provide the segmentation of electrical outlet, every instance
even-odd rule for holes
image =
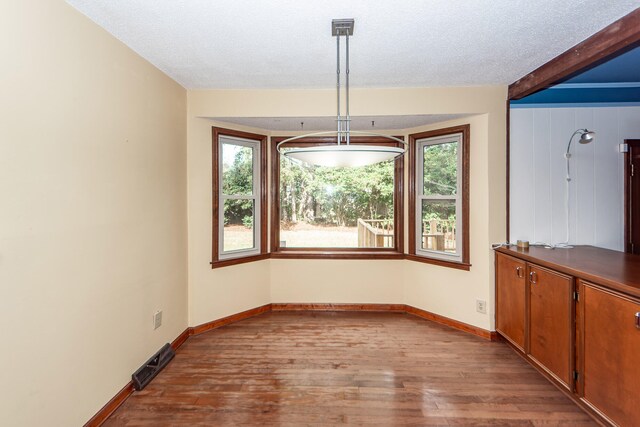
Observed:
[[[482,300],[476,300],[476,311],[480,313],[486,314],[487,313],[486,308],[486,301]]]
[[[162,324],[162,312],[161,310],[157,310],[159,311],[155,312],[153,317],[154,321],[154,330],[159,328]]]

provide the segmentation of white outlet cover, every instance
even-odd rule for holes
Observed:
[[[482,300],[476,300],[476,310],[481,313],[486,314],[487,311],[486,306],[486,301]]]
[[[158,312],[154,313],[154,329],[158,329],[162,324],[162,311],[156,311]]]

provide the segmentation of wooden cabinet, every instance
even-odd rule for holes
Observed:
[[[529,264],[529,311],[529,341],[528,352],[535,362],[558,379],[565,387],[570,388],[572,379],[572,341],[573,281],[572,277],[557,273],[533,264]]]
[[[526,262],[506,255],[496,253],[496,289],[497,311],[496,328],[498,332],[523,351],[525,346],[525,313],[526,277]]]
[[[605,289],[587,282],[581,282],[581,300],[579,304],[579,328],[581,335],[582,348],[578,356],[582,376],[579,389],[581,398],[619,426],[631,426],[640,424],[640,404],[638,400],[638,392],[640,385],[640,301]]]
[[[533,361],[563,384],[566,388],[571,388],[573,364],[572,322],[573,302],[573,281],[571,277],[507,255],[496,253],[496,330],[524,353],[529,354]]]
[[[578,404],[600,422],[614,426],[640,426],[640,401],[637,394],[640,389],[640,256],[586,246],[577,246],[571,249],[548,249],[533,247],[528,249],[500,248],[496,251],[496,330],[504,337],[531,363],[543,372]]]

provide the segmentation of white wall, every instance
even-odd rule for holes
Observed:
[[[0,48],[3,60],[0,73],[0,237],[0,426],[81,426],[130,381],[131,374],[161,346],[177,337],[187,326],[186,157],[186,93],[184,89],[63,1],[20,0],[1,3]],[[154,331],[151,317],[156,309],[164,310],[163,326]]]
[[[623,156],[618,150],[618,145],[625,139],[640,138],[640,107],[608,107],[598,108],[586,107],[582,108],[515,108],[511,110],[510,143],[510,237],[512,242],[521,239],[533,242],[557,243],[566,240],[565,199],[566,162],[564,156],[570,135],[578,128],[587,128],[596,132],[596,139],[590,145],[577,144],[578,135],[571,146],[570,221],[570,243],[590,245],[623,251],[624,214],[623,209]]]

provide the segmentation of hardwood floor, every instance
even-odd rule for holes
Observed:
[[[106,422],[104,426],[246,426],[267,425],[290,426],[329,425],[416,425],[592,426],[596,424],[580,409],[503,343],[493,342],[406,314],[390,313],[271,312],[192,337],[180,348],[174,360],[143,391],[134,393]]]

